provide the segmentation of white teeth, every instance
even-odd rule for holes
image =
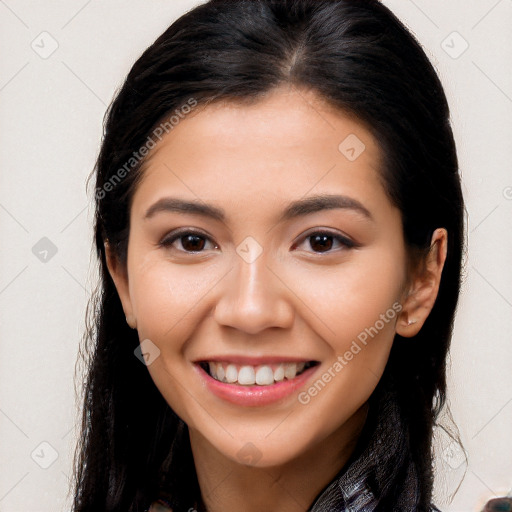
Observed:
[[[225,372],[224,368],[221,363],[218,363],[217,366],[217,379],[220,381],[224,381],[225,379]]]
[[[217,364],[213,362],[209,362],[208,364],[209,366],[209,370],[212,377],[217,378],[217,372],[216,367],[217,369]]]
[[[253,385],[268,386],[286,379],[291,380],[304,370],[306,363],[302,362],[298,363],[283,363],[276,366],[274,371],[270,365],[263,365],[255,367],[249,365],[241,366],[238,370],[236,365],[218,362],[209,362],[208,364],[210,375],[215,379],[221,382],[232,384],[237,383],[240,385]]]
[[[231,364],[229,364],[226,369],[226,373],[225,376],[228,383],[233,383],[237,381],[238,379],[238,372],[235,365]]]
[[[244,385],[252,385],[256,383],[254,367],[250,366],[244,366],[240,368],[238,375],[238,380],[239,384]]]
[[[286,363],[284,369],[284,374],[287,379],[292,379],[296,376],[297,370],[297,364],[295,363]]]
[[[256,373],[255,380],[258,385],[269,385],[274,383],[274,375],[272,369],[268,366],[261,366]]]
[[[276,369],[274,372],[274,380],[277,382],[282,381],[284,378],[284,367],[281,363]]]

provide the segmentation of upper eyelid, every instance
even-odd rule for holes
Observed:
[[[190,228],[184,227],[182,228],[178,228],[166,234],[166,235],[161,239],[165,241],[168,238],[176,238],[180,236],[182,236],[186,234],[191,234],[203,236],[206,238],[212,238],[208,234],[197,228]]]
[[[331,235],[331,236],[347,240],[354,244],[356,243],[352,238],[352,237],[342,232],[335,231],[331,228],[326,228],[318,227],[308,229],[305,233],[301,235],[301,239],[306,238],[313,235],[318,233]]]

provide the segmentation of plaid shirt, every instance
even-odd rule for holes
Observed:
[[[342,470],[319,495],[308,512],[416,512],[419,499],[419,483],[415,466],[412,461],[406,437],[402,434],[403,430],[398,408],[394,401],[381,399],[380,403],[374,403],[375,410],[368,419],[355,452]],[[395,498],[391,511],[389,504],[383,505],[378,496],[385,496],[390,490]],[[440,512],[436,507],[431,506],[430,512]]]

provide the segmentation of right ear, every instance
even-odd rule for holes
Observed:
[[[123,310],[125,314],[127,323],[131,328],[135,329],[137,325],[129,290],[127,269],[126,265],[122,264],[113,250],[108,241],[105,241],[104,245],[107,267],[116,287],[119,296],[122,304]]]

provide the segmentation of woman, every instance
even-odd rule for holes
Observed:
[[[95,171],[96,191],[95,241],[101,269],[101,284],[93,304],[82,438],[77,461],[74,511],[240,510],[319,511],[432,511],[432,432],[446,399],[445,364],[459,292],[464,239],[462,193],[448,107],[440,81],[420,46],[394,15],[376,0],[211,0],[180,17],[137,60],[107,113],[104,138]]]

